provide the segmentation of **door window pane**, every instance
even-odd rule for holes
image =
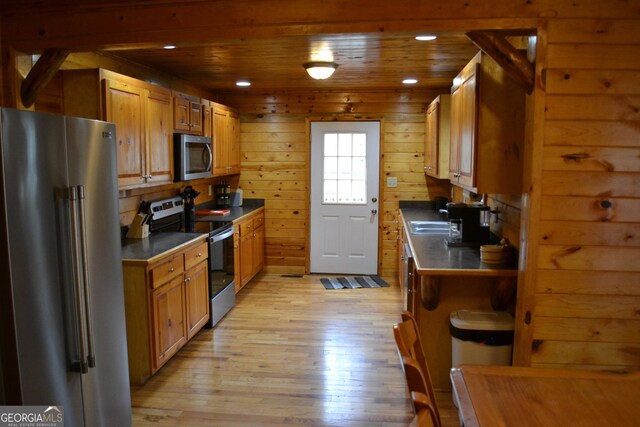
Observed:
[[[366,204],[366,133],[326,133],[324,137],[324,144],[323,151],[324,155],[323,186],[323,204]]]

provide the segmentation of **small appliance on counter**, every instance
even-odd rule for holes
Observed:
[[[466,203],[459,203],[449,202],[446,209],[450,226],[450,231],[449,236],[446,240],[447,246],[475,246],[487,244],[490,240],[489,213],[491,208],[480,203],[467,205]]]

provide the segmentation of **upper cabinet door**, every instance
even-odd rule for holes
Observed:
[[[227,173],[229,160],[227,140],[228,140],[227,131],[227,111],[214,106],[213,113],[213,127],[214,149],[214,160],[213,175],[223,175]]]
[[[202,125],[202,132],[203,136],[209,137],[213,138],[212,127],[212,108],[208,104],[209,101],[203,101],[202,110],[202,118],[203,116]]]
[[[147,159],[147,169],[150,175],[149,182],[172,182],[172,110],[171,93],[167,90],[159,90],[146,90],[147,132]]]
[[[145,154],[143,116],[143,90],[132,85],[106,79],[104,83],[105,95],[105,106],[106,120],[112,122],[116,125],[118,171],[118,182],[119,186],[138,184],[145,182],[144,176],[146,175],[145,162]]]
[[[460,89],[461,104],[460,119],[460,129],[459,180],[461,185],[468,187],[475,187],[476,136],[477,106],[477,87],[476,80],[478,67],[473,67],[474,72],[470,73],[461,84]]]
[[[438,142],[438,126],[440,109],[439,108],[439,100],[435,99],[428,107],[425,118],[425,142],[424,165],[424,169],[427,174],[438,176],[438,155],[439,151]]]
[[[457,184],[458,182],[459,174],[460,150],[462,125],[459,117],[462,106],[462,97],[463,97],[460,86],[452,90],[451,99],[451,133],[449,157],[449,178],[452,183]]]
[[[190,107],[190,103],[188,100],[178,97],[174,97],[174,129],[177,131],[190,132],[190,123],[189,119]]]
[[[192,133],[200,134],[201,136],[203,130],[202,123],[202,107],[199,100],[197,101],[190,101],[190,125],[191,125],[190,129]]]

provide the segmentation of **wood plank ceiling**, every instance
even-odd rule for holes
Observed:
[[[416,41],[416,33],[380,33],[309,35],[216,40],[205,44],[185,46],[178,45],[176,49],[149,48],[111,51],[113,55],[144,65],[191,82],[201,87],[222,92],[245,90],[236,87],[236,80],[249,80],[253,90],[376,90],[403,89],[402,80],[406,78],[418,78],[416,89],[440,89],[450,87],[453,78],[478,50],[463,33],[440,33],[434,41]],[[332,77],[323,81],[317,81],[310,78],[303,67],[304,63],[313,60],[322,51],[329,52],[339,67]]]

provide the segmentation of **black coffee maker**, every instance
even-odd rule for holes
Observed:
[[[447,212],[450,223],[450,228],[455,230],[460,234],[454,238],[450,235],[446,240],[448,246],[476,246],[488,244],[490,240],[489,213],[490,208],[480,203],[475,204],[455,203],[451,202],[447,204]]]

